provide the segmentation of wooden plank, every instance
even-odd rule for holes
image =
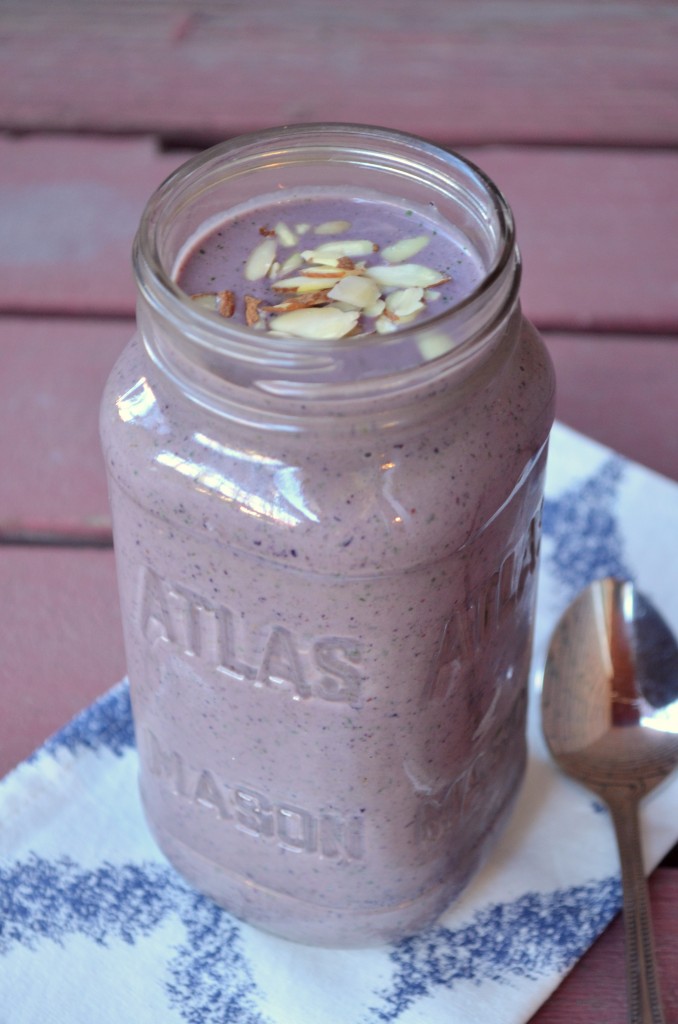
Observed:
[[[0,593],[2,600],[0,632],[0,777],[34,750],[45,739],[124,675],[125,665],[112,551],[0,547]]]
[[[419,0],[415,10],[407,0],[319,4],[313,0],[289,0],[283,12],[275,0],[250,4],[228,3],[101,0],[95,4],[74,0],[43,4],[6,1],[0,50],[0,125],[7,129],[148,132],[204,142],[267,125],[297,121],[339,120],[381,123],[456,143],[513,142],[674,144],[678,126],[678,10],[670,0],[608,0],[600,2],[505,0],[473,5],[460,0]]]
[[[110,539],[110,519],[98,429],[98,410],[104,383],[117,356],[133,333],[132,321],[114,322],[36,318],[8,318],[0,322],[0,435],[3,439],[2,470],[0,477],[0,539],[59,535],[66,539],[87,539],[95,542]]]
[[[495,178],[515,210],[524,265],[523,304],[530,317],[544,329],[668,333],[678,332],[678,290],[675,285],[675,269],[678,264],[678,206],[673,199],[678,172],[678,153],[486,147],[465,152]],[[143,205],[155,186],[184,159],[186,153],[157,153],[149,140],[35,137],[0,142],[0,311],[133,314],[134,300],[129,251]]]
[[[539,150],[488,148],[467,153],[488,172],[506,195],[514,211],[524,266],[522,298],[525,311],[542,329],[674,333],[678,330],[678,289],[675,282],[678,259],[678,205],[675,201],[675,183],[678,179],[678,153],[655,153],[639,151]]]
[[[678,482],[678,413],[676,403],[678,391],[678,339],[623,338],[548,334],[546,340],[556,368],[557,384],[557,415],[563,422]]]
[[[623,921],[619,916],[587,953],[550,999],[531,1019],[530,1024],[624,1024],[628,1021],[624,951]],[[675,981],[675,966],[678,955],[678,871],[664,868],[656,871],[650,878],[650,898],[665,1013],[666,1024],[678,1024],[678,986]]]
[[[19,139],[0,138],[0,309],[12,312],[46,311],[109,314],[134,314],[134,291],[130,256],[132,243],[147,197],[182,160],[184,154],[160,155],[151,140],[90,140],[82,138],[30,137]]]

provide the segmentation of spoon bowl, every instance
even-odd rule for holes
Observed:
[[[554,631],[545,665],[542,698],[542,724],[547,745],[559,768],[595,793],[608,805],[614,822],[621,860],[627,947],[629,1019],[633,1024],[663,1024],[664,1019],[657,981],[646,884],[643,868],[637,809],[641,799],[668,777],[678,764],[678,645],[666,622],[630,581],[607,578],[590,584],[567,609]]]

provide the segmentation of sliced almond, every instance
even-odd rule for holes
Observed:
[[[378,317],[375,322],[375,329],[377,333],[382,334],[391,333],[397,330],[397,323],[390,319],[385,314]]]
[[[385,302],[383,298],[378,298],[376,302],[370,306],[365,308],[364,311],[365,315],[371,317],[377,317],[381,315],[385,308]]]
[[[322,256],[333,256],[338,258],[346,256],[350,257],[370,254],[378,251],[379,247],[374,242],[363,239],[347,239],[323,243],[313,250],[314,254]]]
[[[300,275],[276,281],[272,286],[274,291],[290,291],[298,293],[309,292],[320,289],[328,290],[341,279],[341,275],[318,276]]]
[[[260,300],[253,296],[249,295],[245,295],[244,301],[245,305],[245,318],[247,326],[253,326],[259,322],[260,318],[259,310]]]
[[[223,317],[228,318],[232,317],[235,311],[235,296],[233,292],[229,290],[223,290],[218,293],[217,312]]]
[[[276,242],[273,238],[267,237],[254,248],[250,254],[247,260],[244,271],[245,278],[249,281],[259,280],[265,277],[275,259],[277,249]]]
[[[432,237],[423,233],[422,235],[402,239],[386,247],[382,251],[382,256],[389,263],[400,263],[410,259],[428,245]]]
[[[283,222],[278,222],[274,228],[275,234],[280,244],[285,247],[290,248],[297,244],[298,239],[296,235],[288,225]]]
[[[317,235],[322,235],[339,234],[350,229],[351,223],[346,220],[330,220],[317,225],[314,229],[314,233]]]
[[[335,284],[329,293],[329,298],[349,303],[359,309],[364,309],[374,304],[380,298],[380,292],[376,282],[365,276],[348,275]]]
[[[381,288],[395,287],[399,288],[418,287],[424,288],[441,284],[449,280],[445,275],[428,267],[414,263],[404,263],[395,265],[379,265],[366,268],[366,274],[375,280]]]
[[[310,279],[320,280],[332,278],[341,278],[352,275],[353,271],[344,270],[338,267],[333,269],[321,270],[315,267],[302,270],[302,275]]]
[[[207,310],[219,313],[223,317],[230,318],[233,314],[235,310],[235,296],[233,292],[229,290],[224,290],[217,293],[212,292],[196,293],[190,296],[191,300]]]
[[[386,297],[385,304],[387,310],[401,320],[418,312],[425,307],[425,303],[423,299],[424,291],[422,287],[409,287],[411,288],[400,289],[391,293]]]
[[[429,331],[416,342],[423,358],[427,361],[431,361],[451,351],[454,346],[452,338],[440,332]]]
[[[286,312],[318,305],[328,305],[328,294],[325,290],[306,293],[296,293],[289,297],[274,305],[269,305],[261,306],[262,311],[267,312]]]
[[[335,268],[340,265],[341,260],[349,257],[327,256],[318,254],[316,250],[303,250],[301,253],[302,260],[314,265]]]
[[[317,250],[306,250],[301,253],[302,258],[307,262],[309,270],[314,267],[324,267],[330,269],[335,269],[348,270],[360,273],[365,269],[365,261],[354,261],[351,257],[345,256],[328,256],[318,253]]]
[[[192,302],[201,307],[211,311],[216,311],[217,307],[217,293],[209,292],[204,292],[200,293],[195,293],[190,295]]]
[[[280,266],[280,274],[284,275],[289,274],[303,265],[303,260],[300,253],[295,252],[286,259]]]
[[[332,306],[306,308],[284,313],[271,318],[269,325],[270,330],[284,335],[312,340],[332,340],[344,337],[357,326],[360,314],[359,310],[345,311]]]

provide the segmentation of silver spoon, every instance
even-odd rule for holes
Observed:
[[[562,770],[598,795],[609,807],[615,828],[621,861],[626,941],[627,982],[630,1024],[665,1024],[657,978],[647,886],[643,866],[638,810],[641,799],[663,781],[678,763],[678,645],[668,626],[647,599],[630,582],[607,578],[587,586],[565,613],[554,631],[545,667],[542,698],[542,727],[549,750]]]

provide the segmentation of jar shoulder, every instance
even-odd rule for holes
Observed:
[[[109,478],[146,514],[172,523],[179,513],[185,528],[202,532],[208,524],[213,539],[266,554],[290,550],[289,536],[294,535],[294,549],[301,558],[305,549],[332,571],[342,564],[350,571],[377,567],[392,558],[419,563],[435,559],[442,546],[458,548],[502,506],[542,451],[553,417],[553,370],[544,344],[529,323],[523,322],[512,356],[480,392],[450,397],[445,408],[429,420],[419,409],[416,421],[385,429],[363,417],[359,422],[341,421],[332,429],[295,432],[245,427],[197,407],[161,380],[139,341],[133,340],[112,370],[102,403],[101,434]]]

